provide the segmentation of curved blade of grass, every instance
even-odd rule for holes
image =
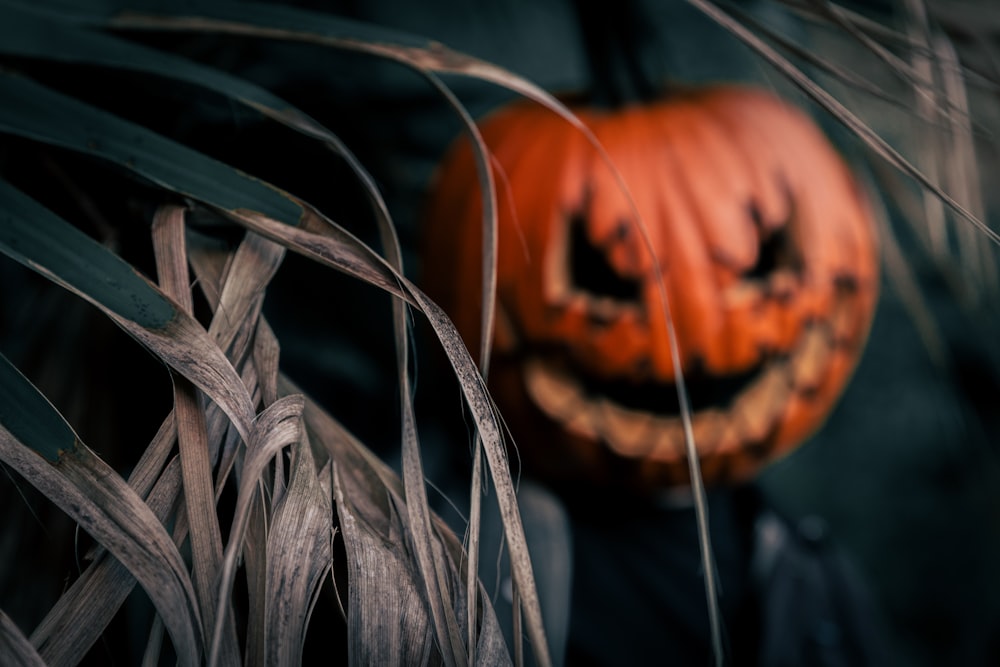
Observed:
[[[390,539],[385,531],[367,522],[356,506],[355,499],[365,497],[366,489],[358,485],[353,475],[342,475],[338,461],[334,460],[333,469],[336,505],[347,551],[348,591],[348,654],[351,665],[399,664],[428,665],[433,639],[432,624],[419,589],[418,577],[410,566],[411,559],[399,541]],[[395,612],[387,615],[384,609],[391,609]]]
[[[85,654],[133,588],[135,580],[120,562],[98,551],[92,564],[72,585],[33,633],[31,638],[48,664],[56,665],[75,664],[76,657]],[[269,280],[285,250],[251,233],[235,254],[228,273],[228,280],[218,280],[225,286],[219,289],[226,292],[221,310],[217,299],[211,303],[217,312],[209,331],[223,347],[234,338],[237,325],[249,317],[254,299],[259,300],[262,284]],[[175,460],[166,470],[161,470],[176,436],[175,418],[171,411],[128,479],[130,484],[143,497],[149,494],[147,502],[161,521],[167,523],[167,513],[174,506],[181,484],[179,460]],[[219,426],[224,421],[217,413],[210,421],[209,438],[212,462],[218,457],[218,443],[222,433]],[[87,606],[87,612],[81,615],[82,604]]]
[[[489,152],[474,120],[448,87],[433,72],[425,72],[425,77],[448,102],[459,116],[472,147],[482,198],[482,255],[481,281],[479,370],[484,378],[488,377],[495,322],[497,281],[496,250],[498,243],[497,199],[495,184],[489,158]],[[466,615],[468,662],[475,665],[477,646],[476,636],[477,598],[480,587],[478,576],[479,566],[479,546],[481,525],[482,479],[482,444],[477,435],[473,447],[473,460],[470,484],[470,505],[468,529],[466,596],[467,604]],[[519,633],[515,640],[520,647],[521,638]]]
[[[149,130],[9,72],[0,72],[0,97],[6,101],[0,108],[0,130],[105,159],[173,192],[205,203],[223,211],[254,210],[290,225],[297,225],[309,209],[306,205],[276,188]],[[353,236],[341,230],[344,242],[339,249],[340,270],[396,294],[400,294],[391,272],[384,269],[384,264],[371,260],[378,256]]]
[[[204,391],[225,411],[245,438],[249,437],[254,411],[250,398],[231,365],[210,339],[204,329],[144,277],[106,248],[5,182],[0,182],[0,251],[92,303],[169,365]]]
[[[392,244],[394,235],[387,207],[373,178],[356,157],[336,135],[310,116],[267,90],[248,81],[169,53],[152,49],[51,17],[43,17],[24,8],[7,7],[4,19],[0,24],[0,51],[32,58],[91,64],[141,72],[192,84],[217,93],[256,110],[263,115],[292,129],[321,142],[333,152],[341,156],[358,177],[370,199],[382,230],[387,249]]]
[[[301,439],[301,416],[304,398],[300,395],[291,395],[283,398],[271,405],[258,416],[251,437],[248,441],[246,458],[244,462],[229,540],[226,546],[218,591],[218,608],[224,612],[231,595],[237,558],[242,550],[250,511],[260,478],[271,458],[283,448]],[[229,621],[221,614],[216,620],[209,662],[210,667],[216,665],[222,640],[223,624]]]
[[[4,659],[4,664],[10,667],[46,667],[46,663],[13,621],[7,614],[0,610],[0,654]]]
[[[265,612],[265,660],[268,665],[301,665],[309,614],[318,589],[332,567],[332,538],[333,512],[330,495],[324,493],[317,476],[318,472],[307,442],[304,438],[294,448],[290,483],[286,494],[274,511],[267,543],[267,566]]]
[[[452,603],[456,595],[450,592],[448,563],[442,552],[442,546],[433,528],[420,451],[409,371],[409,335],[407,306],[402,300],[393,300],[393,323],[395,332],[402,426],[402,460],[405,506],[409,518],[405,533],[416,557],[420,578],[424,585],[439,648],[445,665],[469,663],[475,659],[468,653],[475,650],[474,631],[475,611],[470,603],[466,611],[469,633],[464,645],[461,628]],[[492,331],[492,299],[495,293],[495,270],[490,274],[492,281],[484,281],[485,289],[484,319],[487,324],[487,333]],[[388,260],[398,272],[402,275],[402,259],[396,244]],[[493,233],[484,236],[488,239],[496,239],[496,225],[491,208],[487,213],[486,221],[487,227],[492,222]],[[475,135],[475,126],[457,101],[451,99]],[[439,88],[449,97],[450,93],[443,85]],[[488,257],[493,257],[491,245]]]
[[[73,583],[32,633],[31,640],[49,667],[70,667],[79,661],[79,656],[84,655],[98,639],[134,587],[136,580],[127,567],[104,550]],[[176,458],[166,467],[145,501],[159,521],[165,524],[176,502],[177,493],[181,486],[180,462]]]
[[[118,474],[86,447],[42,394],[4,357],[0,354],[0,404],[4,405],[0,427],[0,459],[14,469],[90,533],[124,564],[142,585],[163,618],[181,662],[191,666],[199,664],[202,646],[201,622],[194,590],[182,558],[159,520]]]
[[[389,553],[376,557],[364,552],[358,558],[376,558],[385,569],[402,568],[394,575],[389,575],[386,580],[393,581],[399,578],[409,582],[413,575],[412,556],[394,546],[400,544],[397,535],[405,529],[399,522],[403,515],[393,510],[404,503],[402,482],[391,468],[361,443],[337,421],[307,396],[303,418],[311,439],[330,455],[337,468],[343,486],[350,486],[350,511],[365,532],[359,549],[364,549],[369,539],[380,549],[390,549]],[[508,664],[510,659],[507,647],[489,599],[480,589],[477,646],[478,664]],[[382,634],[389,631],[383,621],[384,611],[378,594],[362,595],[359,599],[370,600],[369,607],[351,622],[361,624],[349,634],[357,637],[359,642],[386,641]],[[390,639],[394,646],[403,646],[412,631],[407,629],[407,624],[414,624],[424,633],[429,620],[423,606],[404,618],[397,629],[400,634]],[[433,516],[433,524],[453,563],[461,563],[462,545],[439,517]],[[278,380],[281,393],[301,394],[301,389],[283,374]],[[362,655],[383,650],[376,647],[359,646],[356,650]],[[368,586],[384,585],[381,579],[366,580]],[[351,549],[351,539],[345,532],[345,544]],[[338,512],[344,513],[338,504]]]
[[[183,480],[185,506],[191,545],[195,582],[206,635],[213,626],[219,611],[216,607],[215,588],[222,558],[222,537],[216,510],[208,429],[205,413],[196,387],[181,376],[172,371],[174,387],[174,408]],[[153,246],[159,280],[165,292],[189,315],[193,312],[184,228],[184,209],[177,206],[166,206],[157,211],[152,224]],[[230,614],[230,622],[225,625],[222,656],[224,664],[235,666],[240,663],[235,624]]]

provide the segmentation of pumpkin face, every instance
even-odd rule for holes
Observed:
[[[662,276],[677,339],[681,368],[692,404],[694,434],[705,483],[731,483],[751,477],[762,465],[798,444],[821,424],[844,387],[861,352],[876,304],[878,264],[870,210],[848,167],[808,116],[769,94],[744,87],[718,86],[616,111],[574,110],[605,148],[631,193],[634,208],[607,165],[579,131],[550,111],[532,103],[509,105],[480,124],[497,172],[499,224],[497,318],[490,386],[527,465],[544,475],[661,488],[689,483],[673,360],[657,277]],[[471,350],[478,350],[481,258],[481,200],[470,146],[459,141],[441,165],[425,219],[424,283],[428,293],[449,312]]]

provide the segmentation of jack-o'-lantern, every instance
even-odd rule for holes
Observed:
[[[693,435],[706,484],[735,483],[752,477],[763,465],[797,446],[823,422],[842,391],[862,351],[877,299],[878,263],[871,213],[861,187],[827,138],[804,112],[766,92],[743,86],[720,85],[677,93],[659,101],[610,110],[572,108],[604,147],[628,188],[624,191],[607,164],[579,130],[552,111],[526,101],[494,111],[480,126],[498,178],[497,313],[490,386],[528,469],[557,481],[617,482],[646,490],[689,484],[688,464],[667,326],[657,280],[662,276],[693,416]],[[463,139],[454,146],[440,166],[424,221],[424,286],[452,317],[471,350],[478,350],[481,301],[481,198],[471,148]]]

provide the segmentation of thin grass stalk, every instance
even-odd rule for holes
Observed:
[[[5,664],[11,667],[46,667],[46,664],[33,645],[8,615],[0,609],[0,656],[4,657]]]
[[[814,82],[800,69],[727,13],[714,0],[685,0],[691,5],[702,12],[747,45],[784,75],[810,98],[826,110],[856,136],[876,154],[932,192],[961,217],[974,226],[992,242],[1000,245],[1000,235],[965,207],[894,148],[882,137],[826,90]]]
[[[196,387],[181,376],[171,373],[174,385],[175,417],[180,454],[185,502],[195,577],[206,637],[221,612],[216,606],[215,590],[222,560],[222,538],[216,510],[206,419]],[[184,212],[181,207],[162,207],[154,216],[152,234],[158,274],[165,293],[174,298],[182,309],[190,315],[193,311],[193,300],[189,285],[187,255],[184,231]],[[223,664],[232,667],[240,664],[233,614],[228,614],[230,621],[226,623],[223,641]],[[230,606],[230,599],[222,602]]]
[[[933,51],[931,47],[931,33],[923,0],[906,0],[907,17],[906,26],[912,40],[921,47],[913,50],[911,57],[913,67],[920,76],[931,82],[935,81],[935,70],[933,64]],[[925,189],[922,193],[924,213],[923,217],[928,245],[933,256],[940,262],[951,256],[945,210],[942,201]],[[942,162],[944,148],[939,132],[919,133],[922,138],[918,143],[918,158],[917,163],[927,176],[935,182],[941,181],[938,165]],[[940,122],[938,98],[942,95],[938,84],[930,87],[933,98],[917,95],[915,102],[918,113],[927,124],[934,126]]]
[[[933,40],[944,95],[958,108],[964,109],[964,113],[950,117],[949,136],[950,158],[946,175],[949,190],[957,193],[958,198],[977,216],[986,217],[973,129],[969,120],[971,115],[966,84],[961,72],[960,62],[953,43],[945,34],[936,34]],[[995,290],[998,272],[991,247],[983,243],[980,234],[967,226],[957,226],[959,258],[972,277],[973,291],[977,292],[982,289]]]
[[[495,181],[488,157],[489,151],[474,120],[452,91],[434,73],[426,72],[425,77],[456,111],[472,146],[482,200],[482,240],[480,347],[478,351],[478,367],[484,380],[488,379],[492,343],[495,324],[497,278],[496,251],[498,243],[497,200]],[[478,433],[474,434],[472,472],[470,482],[470,510],[469,514],[466,583],[468,636],[467,640],[469,664],[475,664],[477,607],[479,587],[479,551],[482,509],[482,442]],[[521,638],[520,633],[514,635],[515,651],[520,650]]]

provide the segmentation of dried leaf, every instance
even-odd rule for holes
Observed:
[[[180,376],[172,374],[174,385],[174,410],[182,473],[186,513],[191,544],[196,589],[200,603],[205,635],[213,627],[220,612],[216,607],[215,589],[222,560],[222,538],[216,509],[212,474],[213,462],[211,458],[206,418],[199,395],[195,387]],[[184,231],[184,211],[181,207],[169,206],[160,209],[154,218],[152,227],[153,243],[159,279],[165,293],[171,297],[190,315],[193,309],[193,300],[189,285],[187,255]],[[234,666],[240,663],[235,623],[230,613],[229,622],[224,625],[222,664]]]
[[[266,465],[281,449],[299,440],[301,436],[300,418],[303,406],[303,398],[299,395],[291,395],[278,400],[259,415],[247,445],[246,456],[242,470],[233,521],[225,551],[222,572],[218,589],[219,608],[224,609],[230,599],[235,573],[236,561],[243,548],[252,502],[257,492],[257,486]],[[227,622],[225,616],[219,615],[215,626],[211,649],[209,664],[215,666],[221,646],[223,623]]]
[[[127,566],[143,586],[163,618],[182,664],[194,665],[199,662],[202,645],[201,622],[194,591],[183,560],[158,519],[118,474],[79,441],[52,406],[4,357],[0,357],[0,385],[6,410],[0,430],[0,458],[76,521]],[[67,443],[67,434],[73,437],[68,445],[40,445],[37,440],[40,434],[53,431],[62,435],[55,443]],[[35,452],[46,451],[58,446],[56,461],[48,460]],[[41,422],[54,425],[39,429]],[[21,414],[20,418],[11,418],[10,414]]]
[[[347,552],[349,665],[428,665],[431,659],[431,649],[434,645],[431,620],[425,606],[420,584],[404,546],[364,520],[356,513],[353,498],[364,497],[364,491],[356,486],[350,476],[341,476],[338,463],[334,461],[333,468],[336,505]],[[386,614],[384,609],[393,609],[393,614]]]
[[[291,479],[287,493],[274,511],[267,540],[267,569],[265,609],[265,662],[275,665],[301,665],[309,615],[321,584],[332,568],[332,532],[333,518],[330,496],[323,493],[316,466],[307,443],[304,439],[293,447]]]
[[[136,580],[128,568],[103,549],[87,569],[78,577],[32,633],[31,640],[49,667],[69,667],[78,663],[79,656],[86,654],[110,622],[134,587]],[[156,517],[164,524],[174,507],[181,484],[180,461],[175,459],[163,471],[162,475],[148,495],[146,502]]]
[[[4,664],[10,667],[45,667],[46,664],[30,642],[7,614],[0,610],[0,654],[4,659]]]
[[[226,412],[244,437],[248,437],[254,412],[251,400],[237,374],[226,358],[211,341],[204,329],[145,278],[117,256],[5,182],[0,181],[0,204],[4,224],[0,226],[0,251],[94,304],[127,332],[146,346],[171,367],[204,391]]]

